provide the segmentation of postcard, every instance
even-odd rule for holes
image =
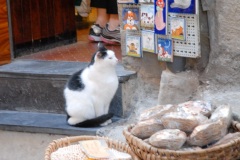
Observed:
[[[138,57],[142,57],[141,43],[141,39],[140,35],[133,35],[127,34],[126,37],[126,54],[129,56]]]
[[[154,3],[154,0],[138,0],[139,3]]]
[[[157,39],[157,48],[158,60],[160,61],[173,62],[173,52],[172,39],[158,38]]]
[[[155,18],[154,16],[155,25],[154,29],[156,34],[160,34],[165,35],[167,34],[167,6],[168,8],[167,3],[169,1],[165,0],[155,0]]]
[[[170,20],[170,26],[171,36],[173,39],[182,40],[186,40],[186,22],[184,18],[171,17]]]
[[[137,1],[135,0],[117,0],[118,3],[137,3]]]
[[[154,30],[154,5],[152,4],[141,4],[141,13],[140,17],[141,23],[140,22],[141,29],[152,30]]]
[[[142,45],[142,51],[146,51],[148,52],[155,53],[155,35],[153,31],[143,30],[142,31],[142,35],[141,33],[142,37],[142,41],[141,39]]]
[[[172,13],[175,13],[196,14],[196,0],[168,0],[168,11]]]
[[[123,7],[122,10],[122,29],[125,30],[140,30],[140,14],[139,7],[137,6],[126,6],[128,7]]]

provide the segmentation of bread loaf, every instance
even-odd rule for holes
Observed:
[[[234,133],[229,133],[226,135],[221,139],[217,142],[210,147],[212,147],[224,144],[229,142],[240,138],[240,132],[236,132]]]
[[[140,119],[138,120],[143,121],[149,119],[159,119],[166,113],[172,112],[176,110],[176,106],[172,105],[173,104],[169,104],[167,105],[160,105],[152,107],[142,112],[141,116],[140,114]]]
[[[205,116],[200,113],[198,114],[193,116],[197,119],[198,123],[198,125],[200,125],[208,123],[209,121],[208,117]]]
[[[145,139],[150,137],[152,135],[158,131],[163,130],[161,129],[165,129],[164,128],[161,121],[156,119],[148,119],[150,120],[141,121],[139,122],[132,128],[131,133],[137,137],[141,139]]]
[[[226,105],[220,105],[220,106],[216,108],[216,109],[212,114],[210,118],[210,119],[214,121],[221,120],[224,124],[224,126],[228,128],[231,124],[232,120],[232,110],[230,106]]]
[[[178,129],[185,132],[192,132],[194,128],[198,125],[198,121],[195,116],[192,115],[188,113],[182,112],[172,112],[164,115],[161,119],[162,122],[164,127],[167,129]]]
[[[208,117],[210,116],[213,109],[211,108],[213,108],[209,102],[201,101],[202,100],[198,100],[196,101],[189,101],[179,104],[178,105],[178,110],[182,110],[186,112],[191,113],[194,115],[197,115],[199,113],[203,114],[203,115]]]
[[[177,150],[181,148],[185,142],[187,137],[185,132],[183,132],[177,129],[166,129],[159,131],[154,134],[149,138],[149,142],[152,146],[160,148],[173,150]]]
[[[187,140],[188,144],[195,146],[205,146],[209,144],[219,140],[224,136],[225,136],[227,132],[227,128],[225,127],[223,122],[219,120],[218,121],[210,122],[206,124],[200,125],[196,127],[195,128],[191,134],[188,138]]]

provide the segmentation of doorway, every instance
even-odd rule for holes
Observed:
[[[16,0],[10,4],[11,6],[12,22],[17,25],[16,29],[14,31],[14,24],[12,24],[13,28],[13,41],[15,42],[13,47],[15,51],[15,59],[41,60],[58,61],[71,61],[90,62],[92,54],[96,51],[97,47],[97,43],[91,42],[88,40],[88,36],[89,30],[91,26],[94,22],[96,18],[97,13],[95,8],[92,8],[90,13],[88,17],[82,17],[76,13],[76,10],[72,7],[74,6],[73,1],[63,0],[60,1],[56,0]],[[118,44],[118,46],[105,46],[109,49],[115,51],[117,58],[121,59],[121,48]],[[44,27],[42,22],[44,19],[48,19],[47,26],[49,27]],[[47,36],[41,37],[46,29],[49,29]],[[61,8],[67,13],[56,14],[56,12],[60,12]],[[74,24],[70,23],[71,19],[73,13]],[[56,16],[66,17],[68,18],[59,18],[58,17],[56,21]],[[14,17],[13,15],[18,15],[19,18]],[[32,26],[40,26],[37,29]],[[21,23],[26,24],[26,26],[20,25]],[[16,14],[17,11],[22,13],[20,14]],[[42,12],[36,13],[37,10]],[[38,22],[35,20],[39,18]],[[35,33],[40,30],[38,34]],[[53,36],[49,35],[55,33]],[[43,15],[44,12],[47,15]],[[50,11],[53,10],[53,13]]]

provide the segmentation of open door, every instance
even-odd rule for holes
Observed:
[[[32,53],[62,45],[73,43],[77,41],[76,33],[75,14],[75,9],[74,0],[10,0],[10,6],[11,20],[13,40],[13,54],[14,58],[27,54],[31,54]]]
[[[1,65],[5,64],[10,63],[11,59],[10,45],[9,36],[8,19],[7,5],[7,1],[5,0],[0,0],[0,65]]]

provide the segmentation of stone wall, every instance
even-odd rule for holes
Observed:
[[[239,71],[240,65],[240,40],[238,40],[240,35],[240,15],[239,17],[240,9],[240,1],[238,0],[227,1],[221,0],[214,0],[210,1],[206,0],[202,0],[203,8],[207,12],[208,16],[211,50],[209,61],[207,68],[202,76],[203,79],[210,81],[215,84],[229,86],[235,86],[239,87],[240,77],[240,69]]]

